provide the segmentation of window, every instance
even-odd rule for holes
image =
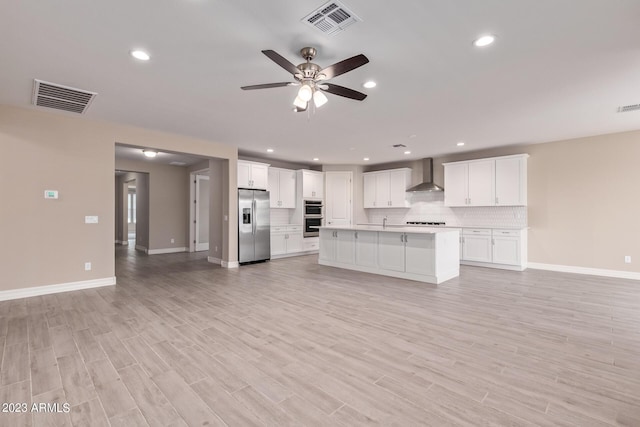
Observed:
[[[131,193],[131,191],[128,195],[128,223],[136,223],[136,193]]]

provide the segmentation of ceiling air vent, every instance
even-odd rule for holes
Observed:
[[[34,79],[33,104],[37,106],[67,111],[80,114],[84,114],[98,93],[96,93],[74,88]]]
[[[640,110],[640,104],[632,104],[634,105],[630,105],[622,106],[618,107],[617,112],[619,113],[633,111]]]
[[[347,27],[356,22],[363,21],[357,16],[342,3],[335,1],[330,1],[316,9],[301,20],[308,25],[316,28],[328,35],[334,35],[345,30]]]

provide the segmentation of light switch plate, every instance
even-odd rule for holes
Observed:
[[[94,224],[98,223],[98,216],[85,216],[85,223],[90,224]]]

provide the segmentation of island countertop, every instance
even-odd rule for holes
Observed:
[[[455,229],[440,227],[415,227],[400,225],[388,225],[384,228],[382,225],[364,224],[357,224],[359,225],[345,226],[336,226],[328,225],[317,227],[318,229],[341,230],[364,231],[374,231],[394,233],[428,234],[449,233],[458,233],[459,231]]]

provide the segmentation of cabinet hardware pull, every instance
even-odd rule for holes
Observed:
[[[358,237],[358,233],[356,230],[355,235],[356,240]]]

